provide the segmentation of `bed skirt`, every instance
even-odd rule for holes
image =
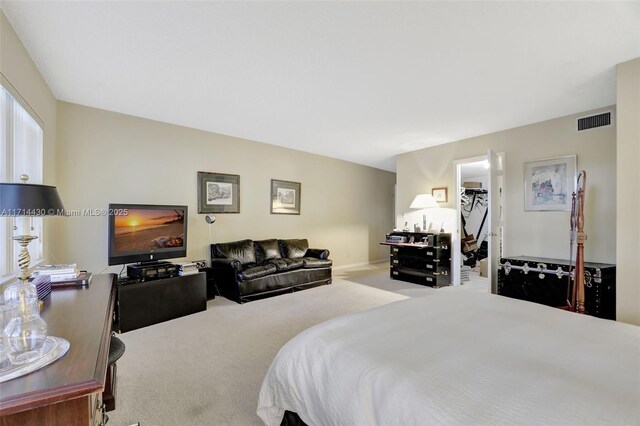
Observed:
[[[308,426],[303,421],[298,415],[297,413],[289,411],[285,411],[282,421],[280,426]]]

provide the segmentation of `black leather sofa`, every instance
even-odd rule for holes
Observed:
[[[307,239],[295,239],[283,240],[271,239],[258,241],[248,240],[211,244],[211,272],[220,295],[240,303],[283,292],[289,292],[331,283],[331,271],[332,261],[328,259],[329,250],[309,248]]]

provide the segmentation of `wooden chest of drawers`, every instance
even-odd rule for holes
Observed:
[[[397,243],[389,242],[381,243],[390,246],[390,278],[435,287],[451,285],[451,234],[409,233],[393,233],[389,235],[407,237],[408,242],[413,237],[413,243]]]

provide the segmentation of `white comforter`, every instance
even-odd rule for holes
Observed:
[[[589,317],[499,296],[461,291],[452,291],[401,301],[367,311],[334,319],[304,331],[281,349],[268,371],[259,396],[258,414],[267,425],[279,425],[285,410],[296,412],[308,425],[319,425],[552,424],[640,424],[640,327]]]

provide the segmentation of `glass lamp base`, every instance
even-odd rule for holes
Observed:
[[[42,356],[42,349],[36,349],[38,350],[33,350],[19,353],[15,356],[9,355],[9,359],[12,364],[17,366],[25,364],[36,360]]]
[[[33,359],[22,365],[14,365],[7,361],[0,363],[0,383],[19,377],[39,369],[53,362],[66,354],[70,346],[69,342],[65,339],[51,336],[47,336],[45,343],[37,358]]]

